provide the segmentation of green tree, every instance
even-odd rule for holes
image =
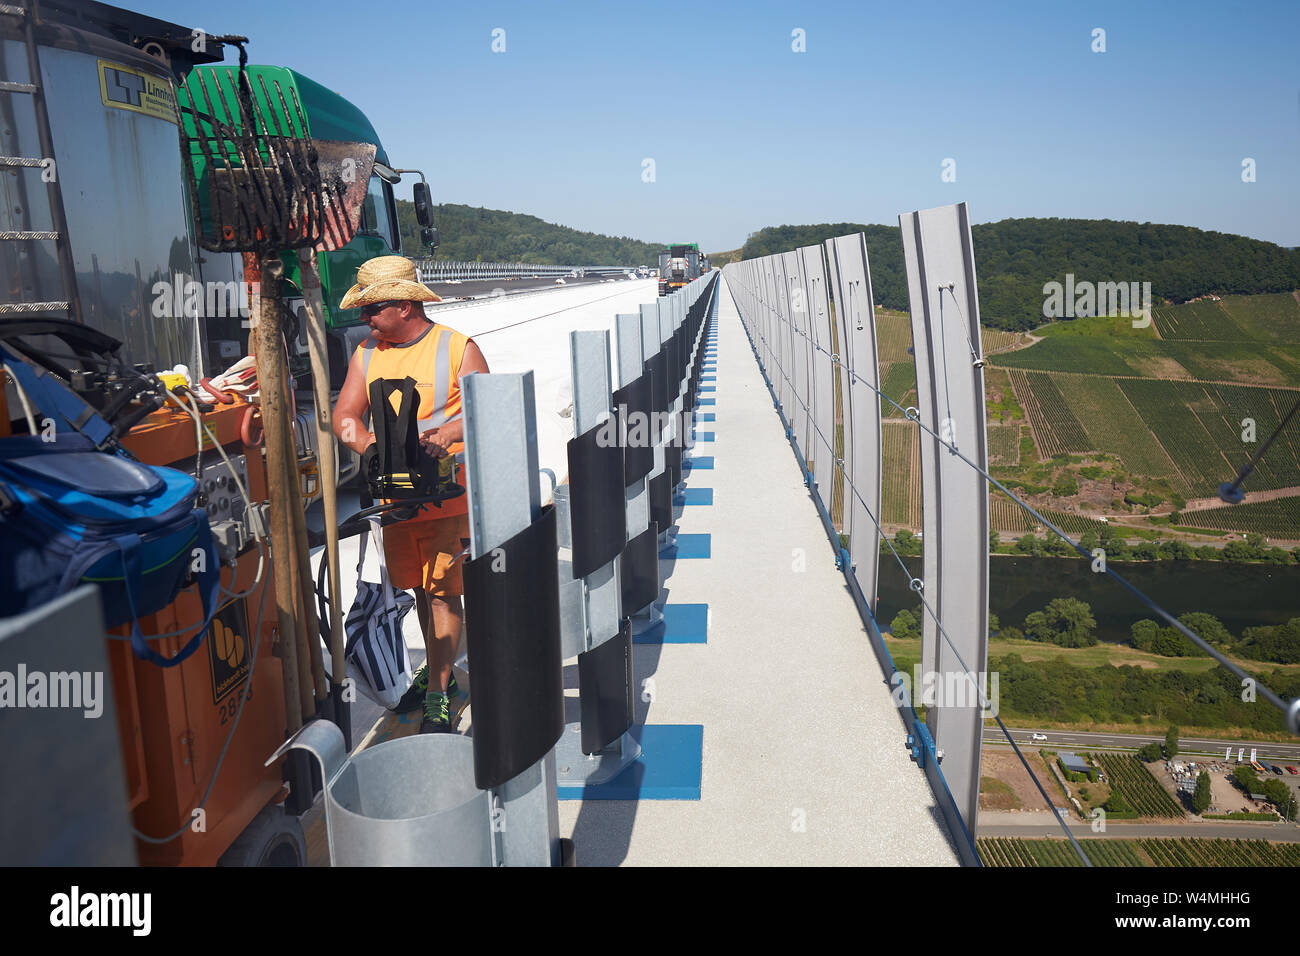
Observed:
[[[1179,751],[1179,730],[1177,726],[1171,725],[1166,733],[1165,742],[1165,748],[1168,758],[1172,759],[1178,755]]]
[[[900,529],[896,534],[894,540],[895,547],[900,556],[916,556],[922,553],[921,540],[914,535],[910,530]]]
[[[1233,781],[1247,794],[1261,792],[1261,783],[1254,769],[1247,765],[1240,765],[1233,772]]]
[[[1042,556],[1044,552],[1043,541],[1031,533],[1018,538],[1015,547],[1016,552],[1026,554],[1033,556]]]
[[[1198,814],[1204,813],[1210,806],[1212,794],[1210,776],[1208,772],[1201,772],[1198,776],[1195,790],[1191,800],[1193,811]]]
[[[1163,752],[1159,743],[1151,742],[1139,749],[1138,753],[1138,757],[1145,762],[1153,762],[1162,759]]]
[[[903,639],[915,638],[920,636],[920,629],[916,616],[910,611],[905,609],[898,612],[890,623],[890,633],[894,638]]]
[[[1222,646],[1232,645],[1234,638],[1218,618],[1205,612],[1189,612],[1179,616],[1179,621],[1194,633],[1210,643]]]
[[[1065,647],[1080,647],[1096,645],[1097,641],[1095,634],[1096,622],[1092,615],[1090,605],[1075,598],[1056,598],[1051,601],[1043,611],[1030,613],[1025,620],[1025,633],[1030,639],[1059,645]]]

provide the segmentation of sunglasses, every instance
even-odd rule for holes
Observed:
[[[369,316],[377,314],[387,308],[401,304],[401,300],[391,300],[381,302],[368,304],[360,307],[361,316]]]

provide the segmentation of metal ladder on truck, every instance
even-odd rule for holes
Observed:
[[[14,195],[18,202],[5,203],[8,215],[0,223],[0,263],[11,277],[8,287],[0,291],[0,318],[58,313],[79,322],[83,320],[77,291],[75,267],[69,242],[64,203],[59,185],[51,127],[41,77],[39,56],[35,38],[35,23],[39,17],[37,0],[26,3],[0,3],[0,42],[12,39],[15,32],[21,34],[26,56],[26,80],[12,80],[4,50],[0,47],[0,126],[13,131],[13,142],[21,148],[26,145],[17,142],[20,97],[31,96],[39,157],[0,155],[0,175],[15,177]],[[28,175],[22,169],[40,169],[48,212],[49,230],[33,229],[33,208],[28,199]],[[46,288],[34,243],[53,242],[62,288],[55,296]]]

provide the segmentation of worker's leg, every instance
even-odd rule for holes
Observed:
[[[431,521],[428,535],[420,543],[424,575],[423,588],[418,591],[425,606],[420,620],[425,639],[429,674],[428,693],[446,692],[450,680],[452,664],[457,656],[463,617],[461,594],[463,590],[460,553],[463,539],[469,534],[465,515]]]
[[[452,665],[458,655],[463,616],[461,597],[454,595],[439,597],[421,589],[417,593],[417,611],[424,636],[429,672],[428,690],[445,692],[450,678]]]

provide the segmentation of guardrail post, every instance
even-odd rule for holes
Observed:
[[[662,612],[657,603],[661,583],[658,564],[658,528],[651,510],[650,481],[655,465],[650,419],[653,411],[652,384],[645,360],[642,314],[621,314],[616,316],[616,340],[620,387],[614,398],[620,416],[624,440],[627,543],[623,560],[623,608],[632,621],[632,633],[636,635],[654,627],[662,621]]]
[[[604,331],[575,331],[570,334],[575,434],[568,447],[569,484],[557,490],[557,504],[562,503],[571,560],[561,560],[561,586],[567,586],[566,577],[576,582],[580,622],[570,616],[565,657],[578,656],[580,721],[568,723],[556,749],[558,779],[566,786],[591,786],[613,779],[641,754],[641,746],[628,731],[634,719],[630,622],[622,615],[620,557],[627,543],[623,440],[612,408],[609,335]]]
[[[533,372],[518,374],[473,374],[462,379],[471,555],[465,567],[467,638],[472,693],[476,784],[490,793],[494,865],[529,866],[559,865],[560,851],[554,744],[562,734],[564,723],[555,519],[554,508],[541,506],[537,480],[538,464]],[[524,567],[511,567],[511,561],[527,561]]]

